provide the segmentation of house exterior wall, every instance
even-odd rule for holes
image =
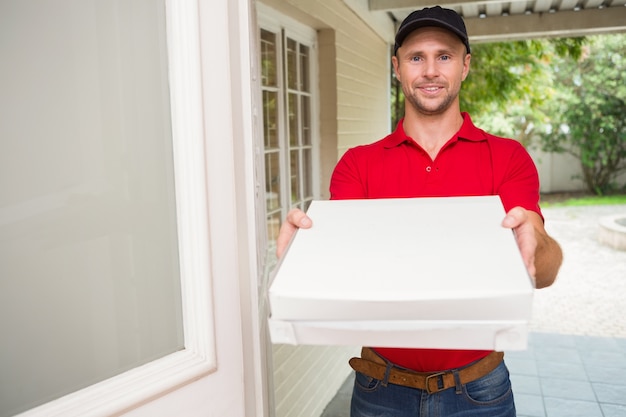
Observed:
[[[321,2],[306,0],[262,0],[263,4],[316,30],[319,61],[319,84],[320,170],[320,196],[323,200],[329,197],[328,187],[332,171],[339,157],[350,147],[376,141],[390,132],[389,87],[390,55],[387,42],[379,36],[341,0],[330,0]],[[319,416],[351,371],[347,362],[350,357],[358,354],[360,347],[303,346],[273,345],[274,379],[274,402],[277,417],[301,416],[306,417]],[[390,31],[394,30],[389,19]]]
[[[337,22],[338,27],[334,29],[335,37],[336,117],[335,117],[337,141],[334,153],[323,155],[322,162],[331,163],[332,166],[324,166],[322,172],[322,197],[328,197],[328,186],[334,165],[347,149],[359,145],[373,142],[387,135],[390,131],[389,81],[390,57],[387,43],[366,27],[362,21],[352,16],[349,20]]]
[[[338,156],[342,155],[348,148],[380,139],[390,132],[390,109],[389,98],[390,57],[388,44],[370,31],[365,31],[358,20],[352,19],[352,25],[345,25],[337,34],[338,125],[339,138],[338,143]]]

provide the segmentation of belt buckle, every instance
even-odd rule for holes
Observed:
[[[437,372],[439,373],[434,373],[427,376],[425,380],[425,387],[428,394],[432,394],[437,393],[444,390],[445,388],[443,377],[446,373],[447,372]],[[441,388],[439,388],[439,380],[435,380],[437,388],[435,390],[431,390],[430,385],[430,380],[434,378],[441,378]]]

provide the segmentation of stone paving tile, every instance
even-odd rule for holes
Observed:
[[[626,369],[622,368],[618,368],[611,366],[607,363],[599,366],[595,366],[586,368],[586,372],[588,376],[589,381],[593,382],[619,381],[623,379],[626,374]]]
[[[534,376],[515,374],[512,373],[510,379],[516,398],[518,394],[542,395],[541,385],[539,376]]]
[[[582,365],[582,359],[579,351],[575,348],[561,347],[545,346],[541,349],[538,349],[535,354],[536,360],[540,362],[547,362]]]
[[[542,394],[546,397],[552,397],[556,398],[589,401],[593,402],[596,401],[595,393],[590,382],[586,381],[575,380],[554,378],[549,378],[547,377],[540,380]]]
[[[610,351],[594,349],[595,350],[590,350],[582,351],[581,358],[586,368],[590,368],[609,364],[614,367],[619,368],[626,369],[626,352]]]
[[[596,337],[578,337],[574,339],[576,345],[578,349],[590,352],[597,351],[626,352],[626,345],[619,343],[620,338]],[[557,337],[563,337],[563,335],[554,335]],[[626,340],[626,338],[622,340]]]
[[[546,417],[604,417],[600,406],[597,402],[545,397],[544,400],[546,414]]]
[[[611,404],[601,404],[601,408],[603,413],[604,413],[604,417],[622,417],[626,416],[626,406],[617,405]]]
[[[580,364],[566,363],[550,361],[538,361],[537,365],[539,376],[542,378],[559,378],[577,380],[588,380],[588,375],[584,367]]]
[[[516,409],[518,416],[537,417],[546,417],[545,410],[543,402],[543,397],[539,395],[522,394],[514,393],[514,396],[516,405]]]
[[[619,385],[619,383],[624,381],[611,381],[611,383],[592,383],[594,391],[595,392],[599,402],[603,403],[619,405],[626,406],[626,385]]]
[[[534,358],[524,358],[518,357],[510,358],[507,352],[505,355],[505,362],[511,374],[526,376],[537,376],[539,375],[537,367],[537,363]]]

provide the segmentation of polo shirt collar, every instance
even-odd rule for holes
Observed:
[[[463,111],[461,114],[463,118],[463,124],[452,140],[464,139],[465,140],[479,142],[487,139],[486,133],[474,125],[469,114]],[[414,141],[404,132],[403,123],[404,119],[401,119],[398,124],[395,131],[390,134],[386,139],[384,145],[385,148],[393,148],[407,141]]]

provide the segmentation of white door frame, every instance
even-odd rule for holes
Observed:
[[[257,128],[254,113],[257,103],[253,96],[256,61],[251,58],[255,36],[250,0],[166,0],[166,6],[176,193],[177,203],[184,333],[184,349],[144,365],[20,414],[24,417],[129,415],[147,417],[179,415],[191,416],[223,415],[249,417],[269,415],[265,362],[260,329],[257,256],[254,164]]]

